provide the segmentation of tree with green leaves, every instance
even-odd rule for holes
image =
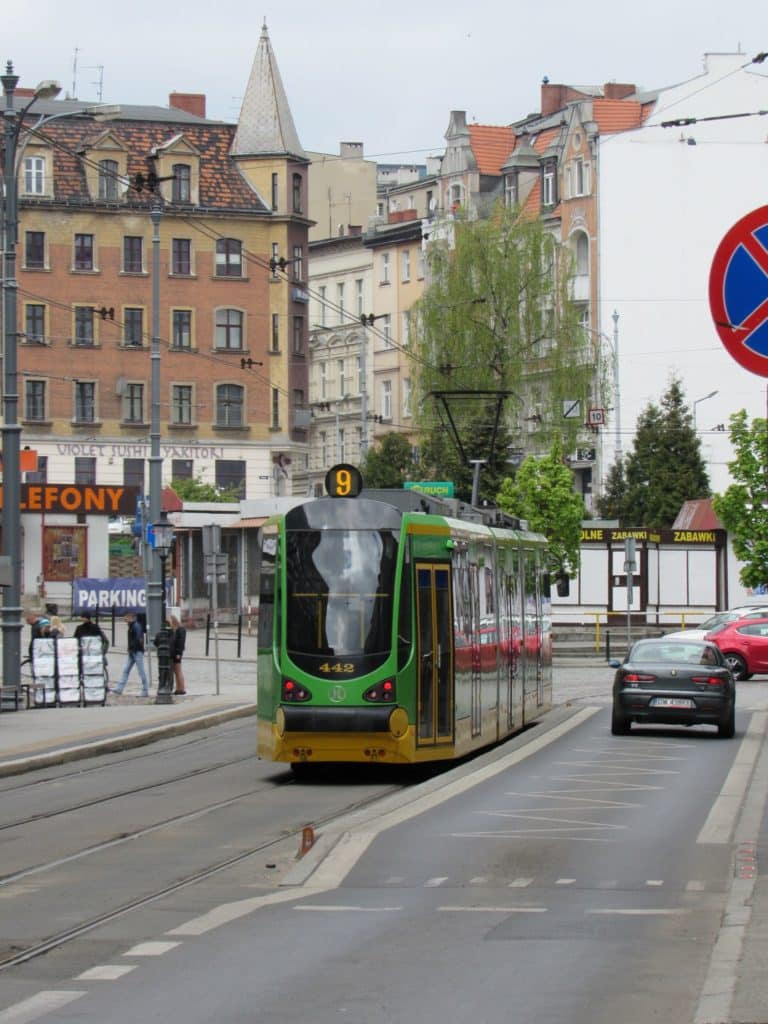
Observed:
[[[574,449],[581,438],[587,408],[601,397],[594,337],[579,324],[579,308],[571,301],[572,265],[570,249],[560,245],[540,221],[522,218],[518,210],[498,207],[488,219],[452,222],[431,241],[428,256],[431,282],[415,310],[413,347],[415,391],[421,397],[415,406],[424,466],[437,478],[453,478],[462,492],[464,479],[471,481],[471,468],[465,465],[475,459],[489,460],[481,474],[480,496],[492,500],[501,480],[510,473],[509,447],[544,453],[557,438],[566,452]],[[464,457],[444,462],[453,421]],[[565,417],[566,404],[579,409],[581,415]],[[497,400],[502,400],[502,414],[497,425]],[[490,444],[496,428],[497,434],[493,452]]]
[[[749,425],[746,410],[741,410],[730,417],[729,436],[737,457],[727,465],[734,482],[723,494],[714,496],[713,507],[718,517],[730,535],[734,552],[743,565],[739,578],[746,588],[768,584],[768,422],[762,418],[756,418]]]
[[[550,570],[558,574],[577,575],[580,561],[580,545],[582,521],[587,515],[582,497],[574,492],[572,474],[563,461],[562,448],[556,440],[548,455],[542,458],[527,457],[522,463],[515,477],[505,479],[497,497],[499,507],[511,515],[527,520],[530,529],[544,534],[549,542]]]
[[[201,478],[177,478],[172,480],[171,487],[182,501],[193,502],[200,502],[235,503],[240,501],[240,490],[235,486],[224,489],[204,482]]]
[[[373,446],[369,447],[360,468],[365,486],[372,488],[401,488],[404,482],[416,478],[418,470],[413,458],[412,444],[401,434],[390,432],[378,440]]]
[[[610,517],[618,517],[622,526],[643,526],[655,529],[671,528],[684,502],[710,496],[711,492],[707,468],[701,453],[701,445],[693,425],[692,413],[686,403],[680,380],[673,375],[658,405],[651,403],[639,415],[633,447],[626,455],[623,468],[626,488],[623,502],[617,488],[621,477],[608,478],[613,493],[597,503],[600,513]]]

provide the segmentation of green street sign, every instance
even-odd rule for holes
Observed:
[[[454,485],[452,481],[414,481],[404,483],[404,489],[409,490],[414,490],[437,497],[452,498],[454,495]]]

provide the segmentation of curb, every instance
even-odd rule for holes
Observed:
[[[34,755],[23,756],[0,763],[0,778],[12,776],[47,767],[60,765],[73,761],[144,746],[159,740],[218,725],[234,719],[256,715],[257,711],[255,704],[248,704],[214,712],[201,712],[196,716],[164,725],[124,732],[104,739],[98,739]]]

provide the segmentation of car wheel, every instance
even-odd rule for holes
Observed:
[[[630,719],[614,706],[612,711],[611,728],[612,735],[625,735],[629,733],[631,728]]]
[[[746,662],[740,655],[733,653],[725,654],[725,659],[731,670],[735,680],[743,680],[748,678],[748,672]]]
[[[723,722],[718,725],[718,736],[721,738],[733,738],[735,734],[735,708],[732,707],[728,718]]]

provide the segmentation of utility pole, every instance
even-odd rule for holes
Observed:
[[[621,416],[619,351],[619,339],[618,328],[619,314],[615,309],[612,315],[614,325],[613,336],[614,363],[615,421],[615,461],[618,462],[622,456],[621,429]]]

